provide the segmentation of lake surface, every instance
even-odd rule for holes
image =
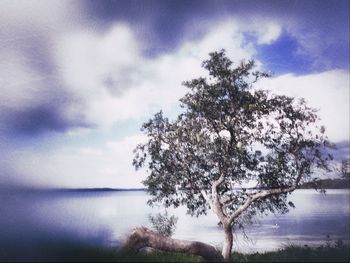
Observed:
[[[151,208],[146,205],[148,197],[144,191],[100,192],[24,191],[1,190],[0,195],[0,259],[26,259],[37,256],[45,251],[47,260],[50,256],[50,248],[71,242],[77,244],[81,244],[112,247],[117,246],[133,227],[142,226],[150,226],[148,215],[163,211],[163,208]],[[318,193],[313,190],[297,190],[289,197],[296,207],[287,214],[276,216],[272,214],[258,219],[253,225],[247,228],[249,241],[244,239],[242,233],[238,233],[235,238],[234,251],[249,252],[272,250],[280,248],[288,244],[324,244],[327,240],[335,241],[339,239],[349,242],[349,190],[328,190],[326,195]],[[223,236],[216,217],[209,211],[208,216],[202,216],[196,219],[188,215],[183,207],[168,212],[179,217],[174,238],[203,241],[218,246],[222,245]],[[17,256],[20,250],[22,258]]]

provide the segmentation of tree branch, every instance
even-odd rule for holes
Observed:
[[[298,186],[303,174],[303,168],[299,173],[294,185],[289,187],[281,188],[277,188],[268,190],[260,191],[254,194],[249,196],[243,205],[238,208],[230,217],[228,221],[229,221],[230,225],[236,217],[237,218],[240,215],[254,202],[259,199],[265,198],[269,196],[279,194],[291,192],[295,190]]]

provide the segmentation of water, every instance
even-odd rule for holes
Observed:
[[[141,191],[105,192],[99,192],[17,191],[6,190],[0,192],[0,258],[11,259],[18,256],[19,250],[24,259],[36,256],[44,251],[48,254],[46,258],[50,258],[50,251],[58,246],[69,243],[112,247],[117,246],[133,227],[142,226],[149,226],[148,214],[163,210],[160,208],[151,208],[145,204],[148,198],[146,193]],[[328,190],[326,195],[319,194],[313,190],[297,190],[289,197],[296,207],[287,214],[278,216],[271,215],[261,218],[247,230],[249,241],[243,238],[242,233],[238,233],[235,238],[234,250],[244,252],[264,251],[277,249],[288,244],[323,244],[328,240],[349,240],[349,190]],[[182,239],[197,240],[209,243],[216,246],[222,245],[222,229],[217,225],[218,219],[209,211],[209,215],[196,218],[187,215],[184,207],[175,210],[171,210],[169,214],[175,214],[179,219],[174,237]]]

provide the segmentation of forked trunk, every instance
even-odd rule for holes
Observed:
[[[224,225],[224,243],[222,253],[222,255],[224,259],[224,261],[228,262],[231,258],[232,249],[233,241],[233,237],[232,228],[231,224],[227,225]]]

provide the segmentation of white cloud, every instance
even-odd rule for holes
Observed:
[[[286,16],[279,19],[280,24],[288,35],[297,42],[296,51],[298,55],[303,57],[310,61],[312,68],[318,70],[331,70],[338,66],[344,67],[344,62],[349,65],[345,58],[348,53],[349,32],[348,30],[349,20],[347,19],[343,20],[338,18],[334,20],[327,16],[322,15],[318,16],[315,16],[316,12],[313,14],[302,16],[297,16],[293,15],[290,17]]]
[[[276,24],[272,23],[270,24],[269,24],[265,27],[259,27],[258,32],[259,32],[258,37],[258,44],[270,44],[274,41],[277,40],[280,35],[282,30],[281,28],[282,27]]]
[[[65,146],[49,150],[42,151],[16,151],[12,152],[11,157],[16,160],[16,166],[12,166],[13,173],[19,175],[22,183],[30,183],[35,182],[35,186],[64,187],[120,187],[125,188],[138,187],[142,187],[141,181],[145,178],[145,170],[135,171],[132,165],[133,151],[136,145],[145,141],[145,136],[141,135],[135,135],[133,136],[128,136],[120,140],[108,142],[104,145],[93,147],[69,147]]]
[[[0,77],[1,93],[0,98],[1,106],[6,107],[26,107],[33,104],[36,101],[41,98],[39,95],[44,89],[41,77],[37,75],[35,71],[28,67],[21,57],[25,55],[10,49],[5,51],[0,51],[0,59],[1,57],[0,66]]]
[[[178,101],[186,91],[181,82],[205,74],[200,66],[202,61],[207,58],[209,52],[225,48],[230,58],[235,61],[252,58],[256,52],[254,46],[245,42],[243,31],[254,31],[262,42],[271,42],[274,37],[277,25],[269,23],[255,24],[250,27],[234,20],[225,20],[211,26],[201,39],[185,42],[174,52],[150,59],[142,55],[142,45],[127,24],[116,24],[106,32],[102,33],[82,29],[77,22],[82,18],[78,15],[74,15],[74,23],[69,23],[67,16],[77,11],[79,5],[55,2],[54,6],[43,4],[38,15],[34,14],[41,2],[35,1],[19,6],[10,1],[2,2],[4,18],[0,18],[7,22],[12,31],[1,33],[6,44],[0,53],[1,80],[2,92],[0,96],[1,107],[15,112],[28,108],[52,104],[57,110],[57,114],[73,128],[80,128],[70,124],[80,119],[82,124],[96,124],[107,129],[117,121],[121,120],[143,118],[151,115],[160,109],[170,112],[178,107]],[[36,55],[28,54],[24,42],[33,45],[39,39],[48,52],[41,53],[33,49]],[[45,67],[55,67],[54,72],[47,73]],[[22,30],[26,31],[19,40],[16,34]],[[43,71],[32,65],[36,63],[42,67]],[[50,48],[45,47],[50,43]]]
[[[133,156],[132,150],[140,143],[145,141],[146,137],[142,135],[131,135],[116,141],[108,141],[104,145],[94,148],[90,147],[74,148],[64,148],[56,151],[43,154],[31,154],[27,153],[20,158],[16,158],[19,169],[17,173],[36,174],[38,180],[43,185],[49,182],[53,185],[72,187],[142,187],[141,181],[146,177],[145,171],[135,172],[131,164]],[[333,142],[349,140],[349,92],[348,88],[349,76],[347,72],[335,70],[309,75],[299,76],[288,74],[258,82],[257,88],[269,89],[275,93],[306,98],[310,106],[320,109],[320,116],[327,129],[327,133]],[[130,89],[129,95],[135,102],[138,98],[140,104],[143,99],[147,101],[155,97],[151,94],[147,94],[146,85],[140,97],[141,88]],[[172,57],[162,57],[164,64],[160,63],[159,67],[172,63]],[[146,103],[140,107],[145,109],[150,106]],[[167,88],[162,95],[166,99]],[[166,103],[171,102],[171,97]]]
[[[84,147],[77,150],[78,155],[83,155],[98,157],[103,156],[103,151],[100,149],[98,149],[90,147]]]
[[[270,90],[277,94],[281,94],[297,97],[301,97],[305,98],[310,106],[319,110],[319,115],[321,119],[321,123],[325,125],[327,134],[330,140],[334,142],[346,141],[350,140],[349,135],[349,111],[349,73],[341,70],[333,70],[307,75],[297,76],[293,74],[288,74],[273,78],[263,80],[258,83],[257,88],[259,87]]]
[[[185,42],[174,52],[150,59],[143,57],[141,51],[142,47],[129,27],[124,24],[117,24],[102,35],[92,32],[85,31],[63,36],[57,44],[55,55],[65,83],[78,97],[83,99],[86,109],[84,113],[89,121],[103,127],[108,128],[118,120],[144,118],[149,116],[161,108],[168,112],[177,107],[179,98],[186,92],[185,88],[181,85],[182,81],[191,79],[206,74],[200,66],[202,61],[207,58],[209,52],[225,48],[230,58],[235,62],[245,59],[250,59],[257,53],[252,45],[246,42],[242,30],[250,30],[256,32],[261,43],[270,43],[279,36],[279,26],[269,23],[256,25],[251,28],[243,27],[237,21],[227,20],[214,25],[208,31],[201,39]]]
[[[32,68],[28,62],[21,60],[21,49],[12,49],[15,53],[2,52],[1,55],[8,55],[2,82],[6,82],[1,97],[4,103],[21,108],[27,105],[40,104],[49,97],[59,96],[51,85],[44,85],[48,78],[58,79],[76,100],[62,108],[66,117],[81,115],[89,121],[107,129],[117,121],[150,117],[156,111],[162,109],[169,114],[178,108],[179,100],[186,91],[180,82],[206,74],[200,66],[203,60],[207,58],[209,52],[225,48],[230,58],[235,61],[252,58],[256,51],[251,44],[246,43],[239,24],[232,20],[213,25],[201,39],[185,42],[172,53],[164,54],[156,58],[145,58],[142,54],[142,45],[126,24],[117,24],[108,31],[102,34],[91,31],[75,31],[48,37],[56,40],[59,35],[59,41],[50,41],[57,44],[50,51],[58,70],[54,76],[48,76]],[[44,153],[37,149],[28,149],[24,151],[13,150],[5,159],[12,164],[15,173],[21,175],[21,180],[43,185],[74,187],[140,187],[144,172],[135,173],[132,164],[132,150],[143,137],[129,135],[123,139],[91,148],[88,142],[85,146],[77,147],[60,146],[53,149],[45,149]],[[68,131],[67,136],[79,137],[82,131]],[[27,85],[34,81],[36,85]]]
[[[244,32],[253,32],[257,36],[258,44],[270,44],[281,35],[281,27],[273,23],[254,23],[247,25],[231,20],[227,20],[212,26],[201,39],[184,42],[176,51],[153,58],[145,58],[142,54],[142,45],[127,25],[118,23],[108,31],[102,34],[91,31],[82,31],[63,34],[52,52],[60,72],[58,78],[62,78],[69,91],[80,99],[72,107],[66,109],[68,115],[82,113],[89,121],[107,129],[119,120],[148,118],[156,111],[162,109],[169,113],[176,109],[179,99],[186,91],[180,82],[206,74],[200,66],[202,61],[208,57],[208,53],[222,48],[226,49],[229,57],[234,61],[253,58],[256,53],[255,47],[246,41]],[[45,153],[28,151],[15,153],[11,154],[16,161],[16,172],[32,181],[34,176],[37,183],[43,185],[47,184],[70,187],[141,187],[140,181],[145,177],[144,171],[136,173],[131,165],[133,148],[146,138],[138,135],[130,135],[120,140],[107,142],[97,147],[84,146],[79,148],[62,147]],[[306,98],[310,105],[320,109],[320,115],[331,140],[336,141],[349,140],[349,76],[347,72],[337,70],[302,76],[289,74],[261,81],[257,86],[270,89],[276,93]],[[3,100],[9,104],[26,105],[41,99],[36,95],[48,89],[39,85],[32,88],[11,88],[10,84],[14,85],[22,80],[27,83],[39,76],[23,63],[16,59],[13,68],[7,67],[10,73],[16,72],[17,80],[14,75],[8,74],[13,79],[3,78],[8,84],[2,95]]]
[[[28,31],[33,33],[32,37],[40,36],[43,31],[47,33],[51,31],[57,32],[66,27],[72,27],[78,20],[82,19],[81,14],[78,10],[82,8],[78,1],[53,1],[31,0],[24,1],[16,0],[2,0],[0,4],[1,5],[0,12],[0,21],[2,25],[0,34],[4,33],[13,38],[25,40],[23,35],[17,35],[18,31]],[[3,41],[11,39],[8,38],[4,38]],[[32,32],[36,30],[36,34]]]
[[[71,1],[42,1],[38,0],[18,1],[11,1],[5,0],[0,2],[0,84],[1,88],[0,99],[0,109],[2,113],[0,117],[0,133],[16,133],[18,128],[26,126],[23,120],[18,120],[18,114],[27,113],[31,110],[39,110],[39,112],[31,114],[31,119],[27,123],[35,123],[40,117],[40,109],[52,107],[51,115],[63,125],[69,126],[76,121],[81,114],[81,108],[77,105],[72,105],[69,100],[68,92],[62,86],[53,69],[55,65],[51,62],[49,51],[57,35],[72,30],[77,30],[81,23],[80,3]],[[54,129],[52,125],[45,123],[41,128]]]

